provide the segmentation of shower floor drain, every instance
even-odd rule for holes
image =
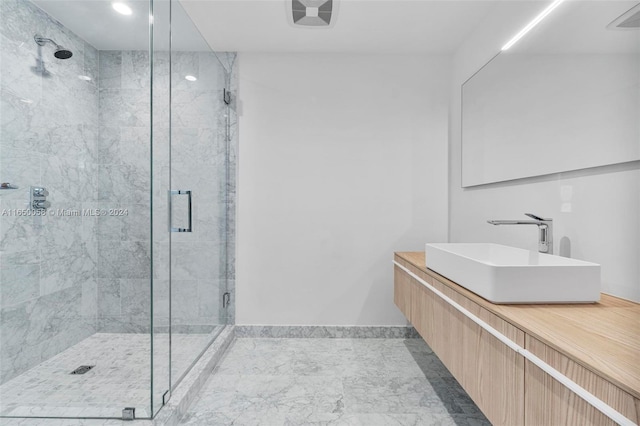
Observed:
[[[72,371],[70,374],[75,375],[85,374],[85,373],[89,371],[96,366],[92,365],[84,365],[82,366],[81,366]]]

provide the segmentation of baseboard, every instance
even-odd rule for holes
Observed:
[[[235,334],[237,338],[406,338],[416,338],[420,336],[413,327],[407,326],[302,326],[246,325],[235,325]]]

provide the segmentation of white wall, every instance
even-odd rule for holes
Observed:
[[[446,57],[316,54],[244,54],[239,55],[240,99],[237,264],[237,324],[292,325],[405,325],[406,320],[393,304],[392,255],[394,251],[422,250],[426,241],[447,241],[447,123],[450,62]]]
[[[454,56],[450,119],[450,204],[449,221],[451,242],[496,242],[533,250],[537,250],[537,229],[533,227],[495,227],[486,223],[486,219],[522,219],[524,211],[554,218],[554,253],[559,253],[562,238],[570,242],[572,257],[602,264],[603,291],[640,302],[640,162],[630,163],[463,189],[461,185],[460,85],[499,50],[501,46],[540,10],[545,4],[514,2],[503,2],[481,27],[472,34]],[[572,212],[561,212],[562,203],[570,203]]]

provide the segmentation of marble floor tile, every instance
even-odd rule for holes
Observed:
[[[422,339],[337,339],[239,338],[234,342],[180,423],[186,425],[296,425],[354,425],[379,426],[400,425],[485,426],[490,424]]]
[[[0,386],[0,415],[23,417],[121,417],[123,407],[136,407],[136,418],[149,417],[150,405],[150,334],[135,334],[97,333]],[[211,334],[186,334],[172,333],[172,345],[171,374],[175,381],[191,366],[195,356],[203,350],[212,338]],[[157,355],[154,360],[154,374],[169,374],[169,355]],[[169,348],[169,334],[156,333],[154,337],[154,347]],[[70,375],[71,371],[81,365],[96,365],[93,369],[83,375]]]

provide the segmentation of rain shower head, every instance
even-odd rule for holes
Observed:
[[[59,45],[53,40],[49,38],[45,38],[38,34],[37,33],[34,37],[35,42],[41,47],[47,43],[52,43],[56,49],[54,53],[54,56],[59,59],[69,59],[74,54],[69,50],[64,48],[63,46]]]
[[[73,54],[70,50],[64,49],[60,45],[54,53],[54,56],[59,59],[66,59],[71,58]]]

